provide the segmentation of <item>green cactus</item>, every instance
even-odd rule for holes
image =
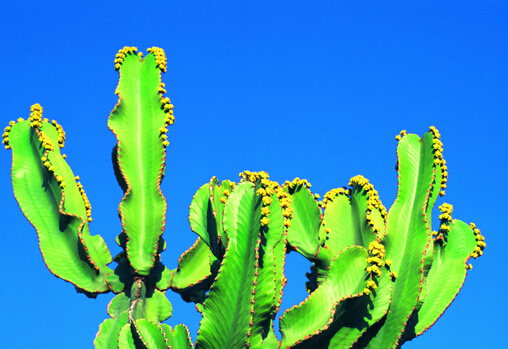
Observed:
[[[102,237],[90,235],[91,206],[78,177],[74,175],[60,151],[66,139],[61,126],[42,117],[42,106],[32,105],[29,119],[10,123],[3,135],[3,145],[12,151],[12,182],[15,196],[24,214],[37,231],[44,261],[54,275],[74,284],[77,290],[92,298],[111,291],[116,295],[107,307],[110,317],[101,324],[94,342],[96,348],[318,348],[397,348],[430,328],[458,294],[467,274],[469,259],[481,256],[486,245],[479,229],[452,218],[452,206],[445,203],[440,206],[440,229],[432,233],[432,211],[438,197],[444,195],[448,177],[439,132],[433,127],[421,137],[401,131],[397,151],[398,194],[393,205],[387,212],[372,184],[362,176],[352,177],[349,186],[331,190],[319,202],[319,195],[311,193],[309,181],[297,179],[280,185],[263,172],[241,172],[239,183],[213,178],[195,193],[190,207],[189,220],[191,228],[198,236],[196,242],[181,256],[175,269],[170,270],[160,262],[160,255],[165,249],[164,233],[166,201],[159,187],[164,177],[168,126],[174,123],[173,108],[161,81],[161,73],[166,71],[166,59],[163,50],[153,47],[145,58],[133,47],[125,47],[116,55],[115,68],[121,73],[117,90],[119,101],[110,116],[108,126],[118,139],[113,151],[113,166],[118,182],[124,193],[118,209],[123,231],[115,239],[124,250],[113,259]],[[284,274],[285,256],[291,252],[299,253],[312,263],[306,286],[310,296],[305,301],[285,311],[280,318],[281,340],[274,333],[274,321],[279,310],[286,281]],[[194,345],[185,324],[172,327],[162,323],[172,315],[172,307],[164,293],[169,289],[178,293],[185,302],[194,302],[203,319]],[[107,267],[113,260],[118,264],[115,270]]]

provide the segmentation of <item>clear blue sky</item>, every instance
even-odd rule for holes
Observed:
[[[212,176],[235,180],[241,170],[265,170],[279,183],[297,176],[308,179],[318,194],[348,184],[349,178],[361,173],[375,185],[385,206],[390,207],[396,195],[395,137],[402,129],[421,135],[433,124],[441,131],[449,173],[447,195],[437,203],[447,202],[454,205],[454,218],[476,223],[487,240],[485,255],[474,262],[459,296],[432,329],[403,348],[500,348],[506,346],[506,294],[508,270],[504,264],[508,239],[503,222],[507,191],[508,77],[508,3],[503,1],[414,1],[409,3],[360,1],[257,1],[183,2],[104,1],[97,7],[86,2],[5,0],[0,13],[0,105],[2,125],[20,117],[28,118],[30,104],[41,103],[46,118],[58,120],[68,134],[64,151],[75,174],[79,175],[93,207],[92,234],[101,234],[114,254],[120,252],[113,239],[121,230],[116,208],[123,195],[115,180],[110,160],[115,139],[105,123],[118,98],[114,93],[118,78],[113,62],[116,51],[124,46],[136,46],[143,52],[154,45],[165,49],[168,59],[168,72],[162,77],[175,108],[176,123],[170,127],[166,177],[162,188],[168,201],[166,238],[169,247],[161,258],[172,269],[180,256],[196,239],[187,222],[188,208],[194,192]],[[12,193],[10,179],[11,152],[2,150],[0,156],[1,209],[0,262],[3,271],[0,286],[3,311],[0,324],[4,348],[90,348],[100,323],[107,317],[106,308],[112,294],[101,295],[94,301],[76,293],[72,285],[54,277],[46,268],[39,252],[36,232],[20,212]],[[287,284],[282,311],[304,299],[305,260],[291,253],[286,264]],[[175,312],[168,324],[187,323],[194,341],[200,318],[192,305],[184,303],[177,294],[167,291]]]

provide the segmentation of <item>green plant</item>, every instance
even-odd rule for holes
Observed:
[[[166,71],[166,57],[161,49],[153,47],[145,58],[133,47],[125,47],[117,55],[114,66],[121,72],[117,91],[119,100],[107,123],[117,139],[113,152],[113,165],[117,180],[124,193],[118,210],[123,230],[115,240],[124,250],[113,259],[102,237],[90,235],[91,206],[78,177],[74,176],[60,151],[64,144],[65,134],[61,126],[42,117],[42,106],[33,104],[29,119],[10,123],[3,135],[3,144],[12,150],[12,182],[15,196],[24,214],[37,230],[44,261],[53,274],[75,285],[76,289],[91,298],[110,291],[116,294],[108,308],[109,318],[102,323],[94,343],[96,348],[193,348],[187,328],[183,324],[172,328],[163,322],[171,316],[172,308],[164,293],[168,288],[180,294],[185,301],[194,303],[203,317],[195,344],[195,348],[317,348],[396,348],[430,328],[454,299],[463,284],[468,269],[467,260],[481,256],[485,246],[484,238],[474,224],[468,225],[451,217],[452,205],[442,204],[439,231],[431,232],[432,209],[448,183],[439,132],[433,127],[421,137],[401,131],[397,151],[398,195],[388,213],[371,183],[361,176],[352,177],[348,187],[330,190],[321,202],[306,180],[295,179],[282,185],[270,180],[265,172],[241,172],[239,183],[213,178],[196,192],[190,207],[189,222],[198,239],[179,259],[177,268],[170,270],[159,261],[166,244],[162,236],[165,224],[166,201],[159,187],[164,177],[168,126],[174,123],[173,108],[161,81],[161,73]],[[304,302],[284,312],[280,319],[281,341],[274,334],[273,322],[279,309],[286,280],[284,274],[285,255],[292,251],[301,254],[312,263],[306,287],[310,295]],[[108,267],[113,260],[118,264],[114,270]]]

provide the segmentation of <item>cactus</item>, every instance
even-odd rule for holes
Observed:
[[[438,197],[445,194],[448,175],[439,132],[433,127],[421,137],[402,131],[398,137],[397,157],[398,191],[394,205],[387,211],[373,185],[360,175],[351,178],[348,186],[330,190],[322,199],[310,191],[311,183],[298,178],[281,184],[271,180],[266,172],[241,172],[239,183],[213,178],[196,191],[189,209],[189,220],[192,231],[198,235],[196,242],[179,257],[177,268],[169,269],[159,260],[166,244],[162,236],[165,224],[166,202],[160,188],[164,176],[168,126],[174,123],[173,108],[160,75],[167,70],[163,49],[151,48],[145,58],[135,47],[124,47],[115,57],[115,68],[121,74],[116,92],[120,99],[109,117],[108,125],[118,141],[113,149],[113,169],[124,194],[118,209],[122,230],[115,240],[124,250],[113,259],[103,239],[90,233],[91,205],[78,177],[74,175],[61,152],[65,142],[65,132],[57,122],[44,119],[41,105],[32,105],[29,120],[12,121],[3,133],[3,145],[12,151],[12,186],[21,210],[37,231],[42,255],[49,270],[56,276],[73,284],[78,291],[91,298],[110,291],[115,294],[107,309],[109,316],[100,326],[94,342],[96,348],[326,348],[398,348],[430,328],[458,294],[469,269],[468,259],[482,256],[486,243],[478,227],[452,218],[453,207],[447,203],[440,204],[439,231],[432,232],[432,212]],[[291,252],[303,255],[312,264],[306,285],[309,295],[305,301],[285,311],[280,318],[280,340],[274,332],[274,321],[279,310],[286,279],[284,275],[285,257]],[[172,314],[172,307],[164,292],[169,289],[179,294],[185,302],[194,302],[203,319],[194,345],[185,324],[171,327],[164,323]],[[108,266],[114,261],[118,264],[114,270]]]

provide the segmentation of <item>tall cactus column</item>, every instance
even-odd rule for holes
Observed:
[[[125,47],[116,56],[115,67],[120,73],[120,80],[116,90],[119,100],[111,114],[108,125],[117,138],[117,143],[113,152],[113,163],[116,176],[124,194],[118,209],[123,229],[116,240],[124,250],[116,259],[120,263],[116,273],[120,275],[120,282],[111,282],[114,292],[121,291],[113,300],[108,308],[108,312],[112,318],[104,322],[101,326],[95,342],[96,348],[106,348],[118,344],[122,348],[169,348],[172,341],[183,340],[189,347],[190,343],[187,328],[172,329],[167,325],[160,323],[172,315],[171,305],[162,291],[170,287],[172,274],[160,261],[160,253],[165,249],[165,243],[162,237],[165,225],[166,201],[160,189],[165,169],[165,150],[169,143],[167,139],[167,127],[174,122],[173,107],[168,98],[164,96],[165,90],[161,78],[161,72],[166,72],[166,58],[163,51],[158,48],[148,49],[149,54],[145,58],[133,47]]]

